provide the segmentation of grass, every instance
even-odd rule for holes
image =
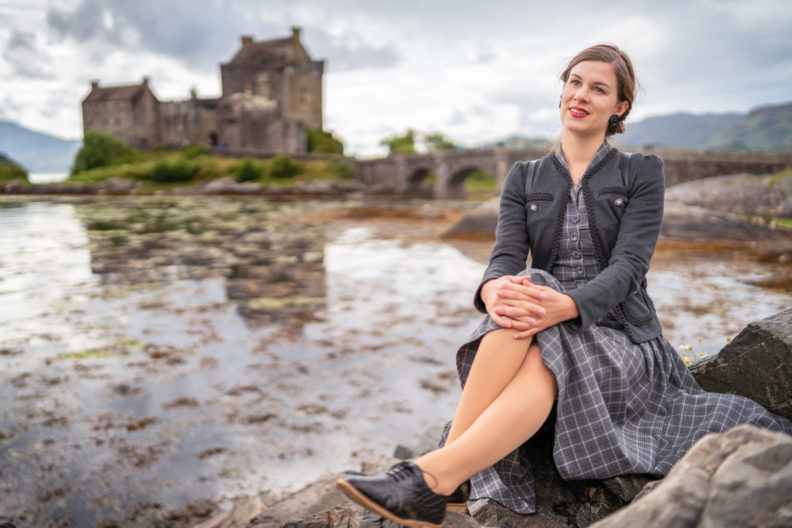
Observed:
[[[309,181],[319,179],[351,179],[353,175],[352,163],[342,160],[319,160],[297,161],[284,155],[279,158],[261,159],[246,158],[237,159],[184,150],[186,151],[157,151],[141,152],[137,157],[135,162],[93,169],[78,173],[69,177],[67,182],[101,182],[113,177],[125,178],[143,183],[143,192],[162,190],[205,182],[224,177],[257,183],[265,187],[276,185],[292,186],[299,181]],[[190,178],[179,181],[164,181],[162,175],[167,167],[180,174],[194,174]]]

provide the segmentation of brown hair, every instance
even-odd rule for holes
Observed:
[[[620,117],[615,126],[607,126],[606,136],[625,132],[624,120],[630,112],[635,98],[636,82],[634,70],[630,59],[626,53],[613,44],[598,44],[582,50],[571,60],[559,78],[566,83],[573,67],[582,61],[597,61],[611,64],[615,72],[618,85],[618,102],[624,101],[628,103],[627,109]]]

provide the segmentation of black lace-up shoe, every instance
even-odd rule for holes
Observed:
[[[434,493],[426,484],[421,470],[414,462],[404,461],[393,466],[383,475],[360,477],[353,477],[337,480],[337,486],[346,496],[356,503],[375,512],[385,518],[410,528],[425,527],[439,528],[446,512],[446,496]]]

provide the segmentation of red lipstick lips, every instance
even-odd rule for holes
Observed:
[[[571,106],[570,108],[569,106],[569,111],[572,116],[578,118],[586,117],[589,113],[589,112],[582,108],[575,106]]]

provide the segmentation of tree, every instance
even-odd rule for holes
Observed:
[[[415,153],[415,142],[417,133],[414,129],[410,128],[402,135],[396,135],[385,138],[380,141],[380,145],[388,146],[390,154],[406,154]]]
[[[25,183],[29,183],[27,173],[25,169],[0,152],[0,183],[17,179],[22,181]]]
[[[343,143],[338,139],[333,136],[332,132],[309,127],[307,129],[307,152],[314,152],[344,155],[343,154]]]
[[[452,149],[456,149],[457,145],[447,138],[440,132],[433,132],[435,133],[424,134],[423,140],[429,152],[434,152],[439,150]]]
[[[110,135],[92,130],[88,130],[84,136],[82,148],[77,153],[70,173],[74,174],[95,168],[132,162],[135,157],[135,151],[120,140]]]

